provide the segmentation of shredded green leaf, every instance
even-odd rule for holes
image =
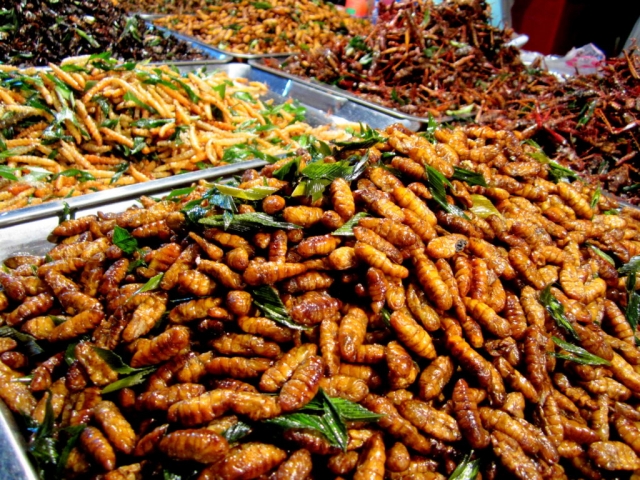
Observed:
[[[136,239],[125,229],[116,225],[114,228],[113,233],[112,242],[125,253],[130,255],[134,253],[138,248],[138,243]]]
[[[148,367],[134,374],[121,379],[108,385],[101,390],[101,393],[105,394],[114,392],[124,388],[126,388],[143,383],[148,375],[154,372],[158,368],[154,367]]]
[[[603,259],[612,265],[615,266],[615,262],[613,258],[600,249],[594,245],[589,243],[586,243],[587,246]]]
[[[222,435],[227,441],[229,444],[237,442],[251,433],[251,426],[241,421],[239,421],[233,425],[223,432]]]
[[[299,411],[289,414],[279,416],[265,421],[265,423],[278,426],[284,429],[311,429],[323,435],[331,445],[346,451],[348,439],[346,421],[378,421],[383,416],[374,413],[355,403],[342,399],[328,397],[321,388],[315,398]]]
[[[484,219],[492,215],[496,215],[502,218],[502,215],[492,203],[488,198],[482,195],[475,194],[471,194],[471,198],[474,203],[470,209],[473,213],[479,217]]]
[[[361,218],[368,216],[366,212],[357,213],[340,227],[331,233],[332,235],[341,236],[354,236],[353,230],[354,226],[356,226]]]
[[[563,306],[560,302],[551,292],[551,285],[547,285],[540,293],[539,300],[541,304],[542,304],[559,326],[563,328],[575,338],[575,339],[580,340],[579,336],[565,315]]]
[[[279,190],[278,188],[265,186],[259,186],[248,189],[242,189],[222,184],[214,184],[221,194],[229,195],[233,197],[250,201],[255,201],[263,199]]]
[[[610,362],[589,352],[583,348],[564,341],[557,337],[553,336],[552,339],[554,343],[564,350],[570,353],[572,355],[555,354],[556,357],[566,360],[572,361],[580,364],[597,366],[601,365],[610,366]]]
[[[9,326],[2,326],[0,329],[0,337],[8,337],[20,343],[25,349],[28,356],[32,357],[44,353],[44,349],[38,344],[36,339],[32,336],[21,332]]]
[[[261,310],[264,316],[276,322],[284,325],[290,328],[298,330],[306,330],[310,328],[297,323],[292,319],[277,291],[272,286],[264,285],[251,290],[254,305]]]
[[[599,185],[594,193],[592,198],[590,202],[590,205],[592,209],[596,207],[601,197],[601,192],[602,194],[601,188]]]
[[[628,262],[618,269],[619,274],[622,275],[637,274],[640,267],[640,256],[634,256]]]
[[[241,232],[246,232],[256,228],[265,227],[279,228],[288,230],[302,228],[299,226],[291,223],[275,220],[272,216],[259,212],[250,212],[252,213],[237,214],[230,216],[230,220],[223,215],[218,215],[201,218],[198,223],[210,226],[221,227],[234,230]]]
[[[471,460],[474,452],[472,451],[466,455],[461,462],[452,473],[449,478],[449,480],[475,480],[479,473],[479,469],[480,459]]]
[[[484,187],[488,186],[484,177],[482,174],[470,171],[460,167],[455,166],[454,169],[454,174],[451,179],[465,181],[468,185],[478,185]]]

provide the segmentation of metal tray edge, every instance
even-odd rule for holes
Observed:
[[[251,54],[239,53],[215,47],[193,36],[183,34],[165,27],[163,27],[153,24],[152,20],[163,17],[157,17],[148,19],[147,20],[144,15],[140,16],[150,23],[159,30],[167,32],[179,39],[190,42],[198,46],[219,52],[219,53],[237,58],[249,60],[251,59],[272,58],[283,58],[288,57],[298,52],[262,53],[264,54]]]
[[[152,23],[153,18],[149,19],[145,18],[147,16],[139,16],[149,25],[161,32],[163,32],[177,39],[185,42],[191,45],[194,49],[199,50],[210,57],[210,60],[216,60],[220,63],[227,63],[232,61],[234,57],[223,51],[213,47],[192,37],[181,34],[172,30],[161,27]],[[171,63],[168,60],[167,63]]]
[[[0,214],[0,228],[16,225],[62,214],[67,208],[72,211],[100,205],[111,202],[170,189],[201,180],[235,174],[253,168],[260,168],[268,163],[261,160],[250,160],[172,176],[147,182],[124,186],[70,198],[53,201],[34,206],[6,212]]]
[[[307,84],[321,90],[342,96],[352,101],[394,117],[401,119],[425,124],[429,122],[429,118],[415,116],[403,113],[391,108],[386,107],[377,103],[362,99],[361,97],[346,90],[314,80],[304,78],[264,64],[261,59],[255,59],[248,62],[251,66],[298,82]],[[457,119],[465,118],[465,116],[445,116],[434,119],[438,123],[445,123]]]
[[[25,480],[39,480],[39,476],[36,473],[31,462],[27,456],[23,437],[17,426],[12,413],[3,401],[0,399],[0,446],[7,447],[10,451],[3,451],[0,457],[0,479],[14,479],[19,478]]]

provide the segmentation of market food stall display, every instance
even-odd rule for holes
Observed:
[[[640,469],[640,355],[636,331],[640,306],[635,277],[640,267],[640,219],[637,170],[640,57],[634,49],[599,66],[598,73],[561,78],[535,64],[525,66],[507,31],[489,26],[484,2],[400,3],[381,8],[375,25],[348,18],[322,2],[270,2],[44,3],[35,17],[24,2],[2,8],[0,110],[0,441],[4,473],[23,478],[179,479],[430,478],[628,478]],[[55,17],[59,35],[44,38],[41,50],[28,51],[22,37]],[[170,42],[155,51],[146,33],[152,21],[160,23],[159,41]],[[198,61],[171,63],[182,47],[196,53]],[[115,14],[105,32],[91,18]],[[56,41],[78,47],[66,52],[51,42]],[[179,14],[162,19],[131,14]],[[114,49],[138,42],[133,51]]]

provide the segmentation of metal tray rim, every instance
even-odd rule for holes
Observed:
[[[92,207],[117,200],[122,200],[133,197],[170,189],[200,180],[235,174],[253,168],[259,168],[265,166],[267,162],[260,160],[250,160],[172,176],[147,182],[113,188],[101,191],[49,202],[6,212],[0,213],[0,228],[58,215],[63,213],[66,208],[72,211],[84,208]]]
[[[166,33],[175,38],[190,44],[194,48],[201,51],[205,54],[210,55],[212,59],[218,60],[222,63],[227,63],[232,61],[234,57],[228,53],[198,40],[196,38],[181,34],[173,30],[158,26],[152,23],[153,18],[148,18],[144,15],[139,15],[146,23],[159,31]]]
[[[159,17],[147,19],[145,15],[141,15],[148,23],[152,23],[154,27],[161,31],[165,31],[178,38],[217,52],[237,58],[245,59],[249,60],[253,59],[270,58],[280,58],[289,57],[297,52],[289,51],[291,52],[280,52],[256,54],[239,53],[228,50],[221,49],[213,46],[193,36],[183,34],[171,29],[153,24],[151,21]]]
[[[388,107],[363,99],[357,95],[350,92],[331,85],[305,78],[265,65],[261,60],[255,59],[248,62],[252,67],[299,82],[327,92],[340,95],[352,101],[394,117],[405,120],[413,121],[422,124],[427,124],[430,118],[410,115]],[[464,118],[467,116],[442,116],[434,119],[439,123],[445,123],[457,119]]]

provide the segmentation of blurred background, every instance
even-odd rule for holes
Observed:
[[[640,34],[640,21],[638,28],[634,28],[640,16],[640,0],[609,0],[605,2],[598,0],[515,0],[498,0],[489,2],[494,10],[508,11],[510,5],[511,24],[515,31],[529,36],[529,41],[523,48],[545,54],[564,54],[573,47],[579,47],[592,42],[609,57],[619,55],[633,30],[636,36]]]

